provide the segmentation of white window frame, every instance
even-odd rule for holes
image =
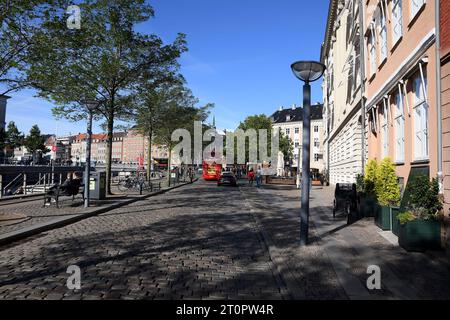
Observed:
[[[299,127],[295,127],[294,130],[294,134],[299,134]]]
[[[316,125],[314,127],[314,132],[317,133],[319,132],[319,127],[320,126]]]
[[[402,0],[392,0],[392,26],[393,42],[394,46],[401,38],[403,34],[403,15]]]
[[[420,74],[413,78],[413,95],[414,105],[413,109],[414,119],[413,129],[414,139],[414,160],[418,161],[423,160],[429,160],[429,136],[428,129],[429,109],[426,92],[427,88],[427,83],[422,70],[422,66],[420,63]]]
[[[410,10],[411,18],[410,20],[412,21],[424,5],[425,5],[426,1],[427,0],[410,0]]]
[[[387,41],[387,22],[386,13],[384,9],[383,2],[380,3],[379,20],[379,29],[380,51],[380,63],[384,62],[387,58],[387,52],[388,48]]]
[[[405,161],[405,121],[404,104],[404,100],[402,88],[402,84],[398,84],[398,93],[394,96],[395,102],[395,120],[394,118],[395,126],[395,160],[397,163],[401,163]]]
[[[389,120],[388,108],[385,97],[384,99],[383,97],[383,106],[382,104],[383,112],[383,122],[381,127],[382,141],[382,158],[388,157],[389,155],[389,132],[388,125],[389,123],[388,118]]]
[[[289,138],[290,134],[290,128],[285,128],[285,133]]]
[[[370,28],[371,31],[369,37],[368,41],[369,45],[370,68],[370,74],[373,75],[376,73],[377,69],[377,55],[376,44],[376,40],[373,23],[371,23]]]

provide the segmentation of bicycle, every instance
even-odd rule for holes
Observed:
[[[120,181],[118,185],[118,189],[123,192],[126,191],[130,190],[139,191],[141,187],[141,185],[144,190],[146,188],[148,184],[144,179],[136,177],[128,177],[124,180]]]

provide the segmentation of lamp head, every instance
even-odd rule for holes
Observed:
[[[98,107],[99,103],[97,100],[92,99],[88,99],[84,101],[85,104],[89,111],[93,111]]]
[[[326,68],[324,64],[314,61],[297,61],[290,66],[295,76],[299,79],[307,83],[315,81],[319,79],[323,74]]]

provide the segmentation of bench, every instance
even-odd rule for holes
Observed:
[[[67,196],[72,197],[72,203],[74,200],[76,195],[81,194],[82,196],[83,202],[85,198],[84,193],[84,184],[81,184],[75,183],[72,185],[65,186],[63,185],[55,185],[48,190],[44,195],[44,208],[48,202],[51,207],[52,199],[55,199],[56,207],[59,208],[59,198],[62,196]]]

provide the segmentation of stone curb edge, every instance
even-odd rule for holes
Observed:
[[[43,232],[63,227],[100,214],[146,199],[150,197],[165,193],[186,185],[191,184],[191,182],[187,182],[181,184],[154,192],[146,195],[140,196],[118,203],[112,204],[112,205],[85,213],[70,215],[72,216],[52,220],[48,222],[41,223],[30,227],[10,232],[0,236],[0,246],[3,246]],[[194,179],[192,183],[197,181],[199,179]]]

